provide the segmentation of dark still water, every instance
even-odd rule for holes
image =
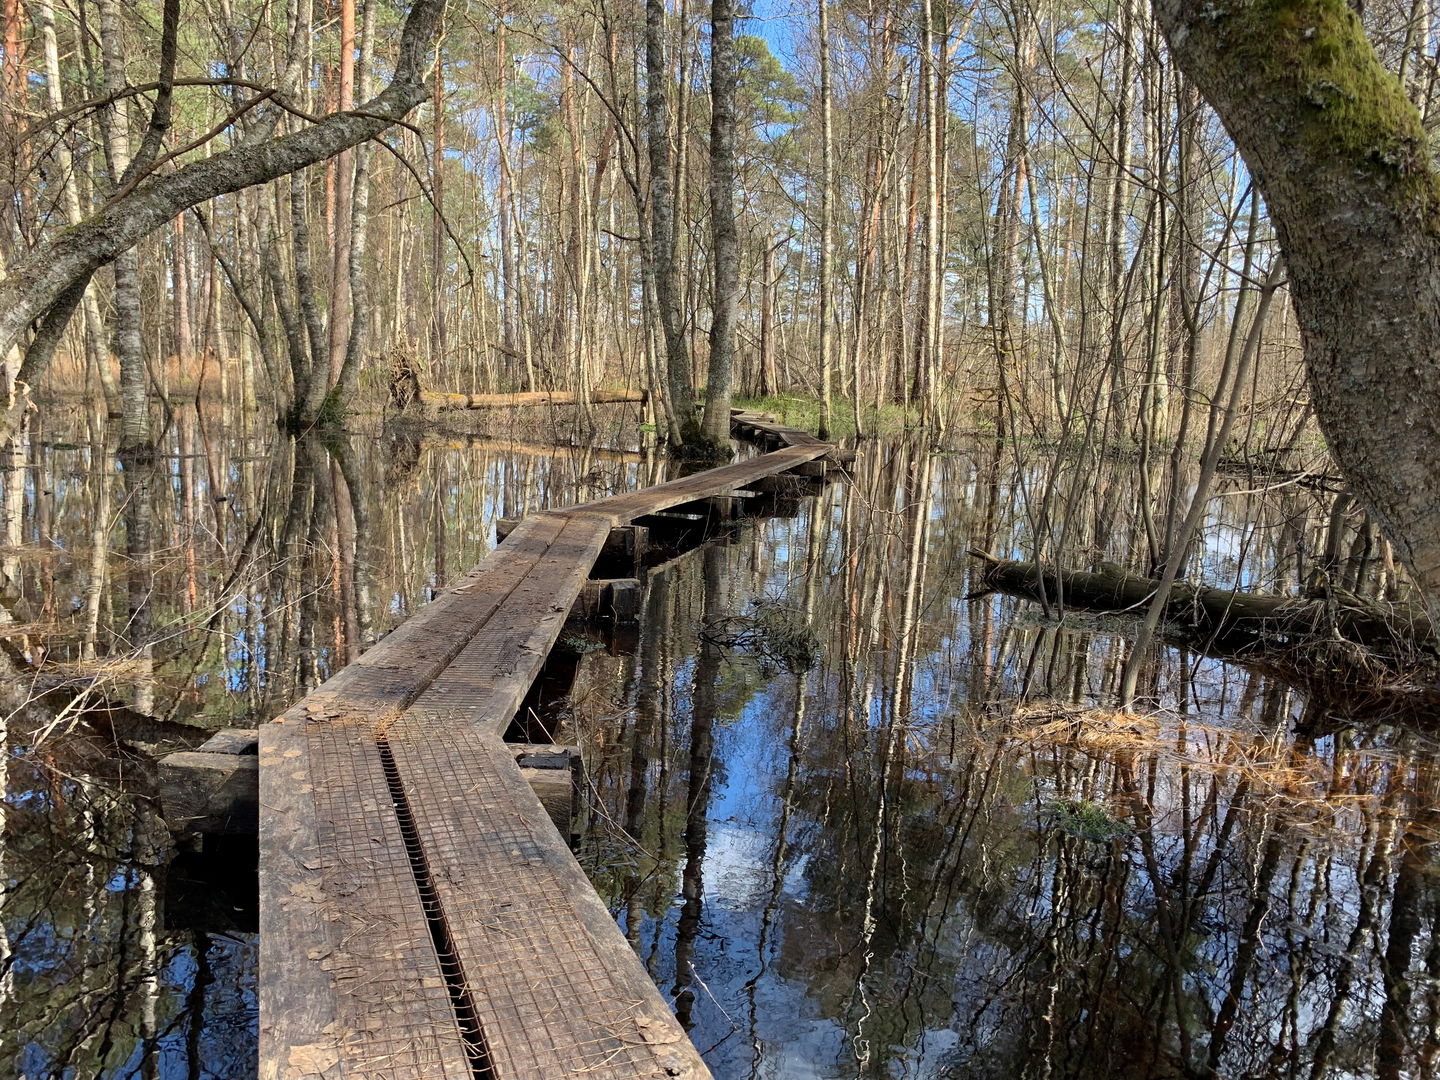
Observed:
[[[972,545],[1004,556],[1043,551],[1081,568],[1103,558],[1139,566],[1154,483],[1125,462],[1044,460],[986,444],[935,454],[909,443],[866,444],[852,477],[655,568],[637,635],[569,629],[548,684],[568,692],[535,719],[557,739],[582,745],[592,799],[579,857],[718,1077],[1425,1077],[1440,1054],[1440,897],[1436,747],[1424,718],[1309,694],[1237,664],[1162,645],[1145,656],[1142,716],[1112,710],[1131,624],[1067,614],[1058,622],[1011,598],[966,599]],[[459,439],[354,438],[329,447],[200,421],[182,412],[154,462],[122,461],[83,425],[38,435],[0,474],[0,682],[5,800],[0,805],[0,1077],[233,1077],[253,1075],[256,1017],[253,846],[181,855],[157,809],[155,755],[278,713],[485,555],[498,519],[664,479],[654,457]],[[1214,500],[1202,552],[1206,580],[1284,592],[1304,579],[1332,505],[1325,492],[1235,477]],[[1385,590],[1388,570],[1358,538],[1344,573],[1358,592]]]

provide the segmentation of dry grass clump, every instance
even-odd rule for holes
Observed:
[[[97,688],[112,684],[122,684],[153,676],[154,659],[131,653],[116,656],[85,660],[47,661],[43,669],[43,682],[47,689],[69,688],[82,689]]]
[[[67,632],[68,628],[58,620],[43,621],[0,623],[0,639],[12,640],[20,638],[39,637],[48,640],[56,638]]]
[[[1403,750],[1381,746],[1319,748],[1311,742],[1294,740],[1287,731],[1259,731],[1216,726],[1185,717],[1051,703],[1018,705],[1010,719],[1009,740],[1032,751],[1050,748],[1076,752],[1131,778],[1130,790],[1150,790],[1162,802],[1174,791],[1173,781],[1183,775],[1191,784],[1208,782],[1228,798],[1242,798],[1249,807],[1281,814],[1289,823],[1329,835],[1353,822],[1350,813],[1374,814],[1392,797],[1397,777],[1413,771],[1416,775],[1405,783],[1419,792],[1429,759],[1412,759]],[[1133,782],[1142,771],[1160,778],[1159,786]]]
[[[1019,742],[1046,745],[1060,745],[1104,756],[1120,752],[1131,753],[1155,749],[1164,728],[1157,717],[1118,710],[1067,705],[1059,703],[1027,703],[1017,706],[1011,718],[1011,736]]]

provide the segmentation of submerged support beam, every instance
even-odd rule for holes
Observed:
[[[582,760],[578,747],[546,744],[529,744],[509,743],[508,747],[514,755],[520,773],[546,810],[560,835],[569,843],[574,843],[580,810],[580,795],[584,785]]]
[[[633,573],[637,573],[643,564],[649,541],[648,530],[645,526],[630,524],[615,527],[611,529],[602,552],[603,557],[612,560],[629,567]]]
[[[609,619],[620,625],[632,625],[639,621],[642,583],[636,578],[589,579],[571,609],[571,617],[580,620]]]
[[[827,473],[827,463],[822,459],[818,459],[799,464],[791,471],[794,475],[808,478],[823,479]]]
[[[247,753],[207,752],[202,750],[171,753],[160,759],[158,765],[162,813],[168,827],[175,834],[252,835],[257,831],[259,815],[258,794],[259,761],[253,748]]]

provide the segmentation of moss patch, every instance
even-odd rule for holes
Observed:
[[[1340,159],[1394,185],[1402,200],[1415,202],[1428,228],[1440,223],[1440,185],[1430,163],[1428,145],[1417,108],[1408,100],[1398,79],[1382,65],[1355,12],[1342,0],[1256,0],[1214,8],[1200,19],[1216,21],[1221,46],[1260,74],[1262,84],[1281,89],[1298,100],[1298,129],[1287,133],[1320,161]]]
[[[735,407],[773,415],[780,423],[817,434],[819,423],[819,397],[800,394],[780,394],[760,397],[737,396],[734,400]],[[888,405],[879,410],[865,408],[865,428],[867,435],[891,435],[922,426],[919,412],[899,405]],[[836,396],[832,402],[830,433],[831,438],[844,438],[857,434],[853,404],[849,399]]]

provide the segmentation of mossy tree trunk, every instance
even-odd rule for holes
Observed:
[[[1189,75],[1229,129],[1269,206],[1287,263],[1316,413],[1339,467],[1380,523],[1424,593],[1432,620],[1440,618],[1440,301],[1440,185],[1418,112],[1372,48],[1354,11],[1341,0],[1155,0],[1155,10],[1180,67]]]

